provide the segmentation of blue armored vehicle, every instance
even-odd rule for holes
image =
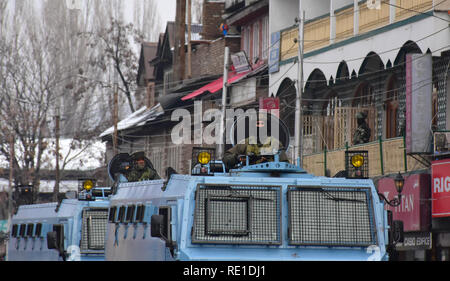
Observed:
[[[104,260],[104,243],[109,206],[108,197],[111,193],[111,188],[96,188],[94,180],[83,180],[79,182],[80,187],[78,193],[66,194],[68,198],[59,202],[43,204],[25,205],[19,207],[11,222],[11,228],[8,246],[8,261],[89,261]]]
[[[159,261],[265,261],[308,261],[312,260],[345,261],[389,260],[389,248],[401,235],[400,224],[392,223],[392,216],[386,210],[372,181],[367,179],[367,154],[356,152],[348,157],[349,167],[346,172],[347,178],[317,177],[309,174],[297,164],[279,161],[283,151],[270,155],[243,155],[237,158],[239,163],[231,169],[214,157],[214,149],[195,148],[193,152],[193,173],[189,175],[172,175],[169,180],[134,182],[119,182],[115,195],[111,196],[105,248],[106,260]],[[284,136],[283,145],[287,147],[288,136]]]

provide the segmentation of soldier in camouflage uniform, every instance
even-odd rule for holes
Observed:
[[[129,182],[136,182],[150,180],[157,180],[161,179],[157,172],[153,169],[148,166],[146,162],[144,152],[140,152],[133,155],[134,161],[133,170],[128,174],[127,178]]]
[[[367,113],[363,112],[359,112],[356,116],[358,124],[358,127],[355,132],[353,139],[353,145],[368,143],[370,139],[371,133],[370,129],[366,121],[367,115]]]
[[[264,145],[260,143],[256,144],[251,144],[257,142],[252,142],[250,138],[245,139],[245,142],[236,145],[232,148],[225,152],[223,159],[223,163],[224,163],[227,169],[231,169],[235,167],[240,161],[239,156],[245,155],[248,156],[259,156],[264,154],[264,151],[269,151],[272,146],[276,147],[281,148],[279,143],[274,144],[275,140],[271,137],[269,137]],[[280,162],[289,162],[288,158],[285,152],[283,150],[280,155]],[[259,159],[256,164],[264,162],[266,158],[262,157],[264,158]]]

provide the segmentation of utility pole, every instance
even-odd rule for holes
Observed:
[[[179,44],[174,47],[178,50],[178,55],[176,56],[179,69],[178,76],[179,74],[178,81],[184,80],[186,63],[185,42],[186,41],[185,37],[186,33],[186,0],[177,0],[177,12],[180,13],[176,17],[177,21],[178,37],[178,40],[175,41]]]
[[[53,194],[53,201],[58,201],[59,188],[60,182],[60,168],[59,164],[60,144],[60,110],[59,101],[57,101],[58,104],[56,109],[55,124],[55,130],[56,150],[56,155],[55,180],[55,184]]]
[[[1,129],[5,132],[9,131],[9,174],[8,195],[8,221],[7,225],[8,229],[8,232],[11,232],[12,228],[11,222],[12,218],[13,210],[13,190],[14,168],[14,148],[15,144],[14,135],[14,131],[12,128],[9,130],[3,127]],[[8,260],[8,251],[6,251],[6,260]]]
[[[12,199],[13,190],[14,172],[14,168],[15,148],[14,132],[12,129],[10,132],[10,159],[9,164],[10,168],[9,173],[8,196],[8,217],[9,227],[11,227],[10,224],[12,217]]]
[[[188,13],[187,11],[188,19],[188,51],[187,55],[188,59],[187,72],[187,78],[190,79],[191,79],[192,75],[192,59],[191,42],[192,18],[191,12],[192,8],[192,0],[187,0],[187,5]]]
[[[225,129],[226,123],[226,113],[227,97],[228,75],[229,56],[229,47],[225,47],[224,64],[223,86],[222,101],[222,110],[220,128],[220,138],[219,142],[218,157],[223,158],[225,150],[226,135],[226,127]]]
[[[113,121],[114,125],[113,140],[113,151],[114,155],[117,155],[119,151],[118,144],[118,118],[119,120],[118,113],[119,109],[118,98],[118,89],[119,87],[118,82],[119,78],[118,69],[118,64],[114,69],[114,87],[113,92],[114,90],[113,97]],[[120,35],[118,23],[116,29],[117,42],[119,42],[119,37]],[[119,15],[117,9],[116,12],[116,19],[119,20]],[[119,48],[118,44],[116,44],[116,48]]]
[[[302,6],[302,0],[299,0],[299,20],[298,24],[299,30],[299,35],[298,46],[299,44],[298,53],[298,74],[297,85],[298,83],[296,100],[295,121],[295,157],[302,168],[303,165],[303,146],[302,148],[303,140],[303,134],[302,101],[304,80],[303,76],[303,69],[304,47],[304,25],[305,13]]]
[[[113,149],[114,155],[118,155],[118,93],[117,70],[114,76],[114,94],[113,101],[114,105],[113,106],[113,124],[114,122]]]

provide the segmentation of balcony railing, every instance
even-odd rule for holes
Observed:
[[[379,139],[373,142],[362,145],[353,146],[331,151],[323,151],[320,153],[305,155],[303,159],[303,168],[309,173],[319,176],[326,176],[324,175],[334,176],[339,172],[345,170],[345,150],[365,150],[369,152],[369,177],[371,178],[379,176],[412,170],[418,170],[428,168],[423,164],[412,157],[407,155],[405,151],[404,137],[385,140]]]
[[[305,39],[304,48],[306,53],[326,46],[333,43],[347,39],[355,35],[365,33],[419,14],[428,11],[433,8],[433,0],[397,0],[395,8],[388,3],[382,0],[380,9],[369,9],[366,2],[359,3],[358,11],[355,10],[353,5],[336,10],[334,14],[335,20],[331,20],[329,15],[322,16],[306,22],[304,35]],[[294,43],[294,38],[298,38],[298,28],[294,27],[285,30],[281,32],[281,61],[294,57],[298,55],[298,43]],[[355,26],[354,16],[358,16],[358,26]],[[329,32],[334,29],[336,33]]]
[[[368,115],[367,122],[371,132],[370,142],[376,140],[377,124],[377,113],[375,107],[336,107],[326,116],[307,115],[303,116],[304,148],[305,153],[310,154],[320,152],[326,149],[331,150],[342,148],[345,148],[347,144],[352,144],[354,134],[358,126],[357,123],[356,116],[358,112],[366,112]]]
[[[393,138],[385,140],[377,137],[377,113],[374,107],[337,107],[332,111],[330,111],[328,116],[319,116],[307,115],[303,117],[303,168],[310,173],[319,176],[334,176],[339,172],[345,170],[345,150],[364,150],[369,152],[369,177],[373,177],[406,171],[410,168],[416,170],[426,168],[423,164],[412,157],[407,155],[405,149],[404,137]],[[357,127],[356,114],[362,111],[368,113],[367,123],[371,131],[371,136],[368,143],[360,145],[353,145],[353,136]],[[295,157],[292,153],[291,160]],[[292,148],[289,152],[293,153]]]

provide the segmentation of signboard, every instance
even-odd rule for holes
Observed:
[[[432,194],[432,218],[450,217],[450,159],[446,159],[432,162],[432,188],[431,186]]]
[[[231,59],[233,63],[236,73],[241,73],[249,71],[252,69],[248,60],[246,53],[243,51],[236,53],[231,55]]]
[[[431,54],[407,54],[406,57],[406,147],[407,153],[420,153],[429,152],[429,147],[428,143],[430,139],[430,127],[432,123],[432,58]]]
[[[262,111],[266,111],[273,114],[278,117],[279,117],[280,102],[279,98],[260,98],[260,110]]]
[[[402,243],[397,243],[395,247],[397,251],[419,250],[420,249],[424,250],[428,250],[432,249],[432,237],[430,232],[411,232],[409,233],[405,233],[404,236],[404,242]]]
[[[281,36],[281,32],[278,31],[271,34],[271,44],[269,60],[269,74],[273,73],[278,72],[280,68],[279,66],[280,56]]]
[[[426,174],[417,174],[415,175],[411,175],[405,179],[405,183],[401,199],[401,204],[397,207],[392,207],[386,204],[385,208],[393,212],[393,219],[403,221],[404,225],[404,232],[421,231],[428,231],[429,229],[431,216],[430,215],[431,210],[430,197],[430,175]],[[381,178],[378,183],[378,191],[386,197],[389,201],[394,199],[394,196],[397,196],[397,192],[395,188],[394,178]]]

